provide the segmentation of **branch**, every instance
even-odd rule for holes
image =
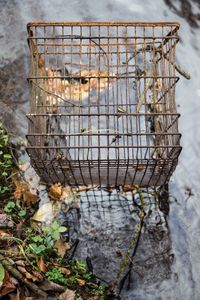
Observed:
[[[16,269],[5,259],[3,255],[0,254],[0,260],[2,264],[8,272],[12,275],[17,279],[23,283],[31,290],[36,294],[41,296],[44,298],[42,299],[47,299],[47,294],[38,287],[38,286],[24,278],[22,274]]]

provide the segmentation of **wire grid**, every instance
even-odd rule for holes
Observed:
[[[93,184],[115,186],[130,184],[137,184],[141,186],[153,186],[165,184],[169,179],[177,164],[178,157],[181,150],[180,143],[180,134],[178,130],[178,121],[179,115],[176,110],[175,99],[175,85],[178,80],[176,75],[175,50],[178,39],[177,31],[180,26],[176,23],[29,23],[28,28],[28,38],[31,54],[31,69],[29,78],[31,97],[31,108],[28,116],[29,126],[27,150],[30,156],[32,164],[43,181],[51,183],[59,182],[72,185],[84,185]]]

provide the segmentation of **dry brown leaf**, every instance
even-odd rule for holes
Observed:
[[[59,295],[58,299],[61,300],[75,300],[75,293],[74,291],[67,288],[65,292]]]
[[[80,186],[75,190],[78,192],[87,191],[91,189],[93,189],[97,187],[97,185],[89,185],[87,186]]]
[[[45,273],[46,271],[46,266],[44,261],[42,257],[43,256],[39,257],[38,264],[38,266],[41,272]]]
[[[61,194],[60,200],[64,200],[64,199],[68,198],[68,197],[72,192],[72,190],[70,186],[65,186],[64,188],[63,186],[62,192],[62,196]]]
[[[144,164],[135,164],[137,165],[133,165],[132,167],[139,171],[141,171],[145,169],[146,167],[146,165]]]
[[[123,187],[122,185],[123,192],[131,192],[136,190],[137,188],[137,186],[133,185],[124,185]]]
[[[51,185],[51,186],[49,190],[49,195],[56,199],[60,199],[60,198],[62,194],[62,185],[59,183],[58,183]]]
[[[37,281],[42,281],[43,279],[43,278],[42,274],[34,270],[32,270],[32,272],[35,278],[37,278],[36,282]]]
[[[25,267],[26,265],[24,261],[22,260],[17,260],[19,261],[15,261],[15,262],[18,266]]]
[[[65,291],[65,287],[62,286],[58,284],[51,281],[49,281],[46,279],[45,279],[40,283],[38,283],[39,288],[43,290],[44,291],[48,291],[59,292],[61,293]]]
[[[30,207],[32,203],[33,204],[36,203],[39,199],[38,195],[33,194],[29,191],[25,191],[24,193],[23,191],[23,196],[24,204],[26,207]]]
[[[68,268],[60,267],[59,269],[61,272],[62,273],[66,275],[67,276],[68,276],[72,273],[71,272]]]
[[[18,266],[17,265],[18,270],[28,279],[31,279],[33,282],[42,280],[43,278],[40,273],[33,271],[33,274],[29,273],[24,267]]]
[[[4,236],[11,237],[13,236],[9,233],[3,230],[0,230],[0,237],[6,237]]]
[[[23,197],[24,203],[24,204],[26,207],[30,207],[31,204],[33,204],[39,200],[39,197],[31,192],[30,191],[30,187],[28,183],[24,181],[25,180],[18,175],[14,175],[12,179],[14,184],[15,184],[16,188],[15,192],[13,193],[15,198],[18,199],[22,199]]]
[[[20,300],[21,296],[20,298],[20,293],[19,289],[17,289],[17,293],[15,294],[13,294],[9,295],[9,300]]]
[[[78,283],[80,286],[84,286],[86,283],[86,281],[82,279],[76,278],[78,279],[76,279]]]
[[[55,247],[56,247],[58,251],[58,255],[62,257],[63,258],[66,252],[66,251],[70,249],[70,245],[62,240],[60,239],[55,242]]]
[[[29,186],[28,183],[27,183],[17,174],[12,177],[12,179],[14,184],[16,187],[16,191],[15,189],[14,195],[16,199],[20,199],[25,191],[29,190]]]
[[[16,289],[16,284],[13,283],[10,279],[9,273],[6,270],[5,273],[5,277],[4,275],[3,285],[1,286],[0,293],[0,297],[4,296],[8,294]]]

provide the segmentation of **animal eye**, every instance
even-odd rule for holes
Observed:
[[[81,79],[81,84],[85,84],[88,83],[88,80],[84,78]]]

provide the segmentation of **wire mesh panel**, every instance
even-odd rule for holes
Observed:
[[[28,23],[28,38],[31,54],[31,69],[29,79],[31,95],[31,108],[28,116],[29,126],[27,150],[30,156],[32,164],[43,181],[52,183],[59,182],[74,185],[85,185],[89,184],[110,185],[138,184],[142,186],[154,186],[166,183],[176,166],[180,149],[180,135],[178,131],[178,116],[175,103],[175,85],[178,80],[176,75],[175,50],[178,39],[177,33],[179,25],[175,23],[71,23]]]

